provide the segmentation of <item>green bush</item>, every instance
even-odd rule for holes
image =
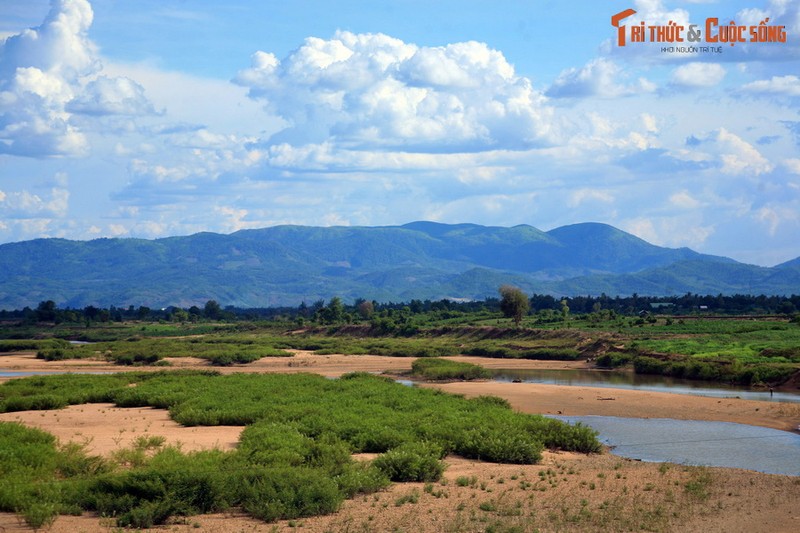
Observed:
[[[509,428],[492,428],[483,426],[464,431],[456,445],[455,452],[465,457],[480,460],[499,463],[524,464],[534,464],[541,460],[544,445],[540,440],[536,440],[532,435]]]
[[[322,471],[304,468],[254,468],[241,474],[237,480],[238,488],[238,500],[244,510],[253,517],[269,522],[280,520],[335,513],[345,498],[335,482]]]
[[[633,363],[635,372],[641,374],[664,374],[667,369],[670,368],[670,363],[662,360],[647,356],[639,356],[634,358]]]
[[[66,350],[70,348],[70,344],[66,341],[61,339],[4,339],[0,341],[0,353],[9,352],[41,350],[50,350],[57,349]]]
[[[494,358],[522,359],[539,360],[565,360],[567,361],[576,360],[580,357],[580,353],[576,350],[571,348],[532,348],[528,349],[515,347],[491,346],[473,346],[463,350],[464,355],[478,356]]]
[[[606,353],[597,357],[596,362],[597,366],[605,368],[617,368],[625,365],[631,362],[632,357],[628,354],[620,353]]]
[[[48,513],[93,511],[117,518],[120,526],[148,528],[174,517],[241,507],[254,516],[269,520],[298,517],[336,511],[343,498],[384,488],[390,480],[434,481],[442,476],[444,454],[452,452],[484,460],[521,463],[539,461],[543,445],[565,449],[586,450],[599,446],[593,434],[558,421],[514,412],[504,400],[488,396],[470,400],[429,389],[404,387],[388,378],[355,372],[335,381],[311,374],[236,374],[224,376],[214,372],[159,372],[106,375],[39,376],[14,380],[0,386],[0,404],[6,408],[25,403],[41,405],[78,403],[92,399],[114,400],[119,406],[149,406],[169,409],[172,417],[183,424],[246,424],[237,451],[184,454],[174,448],[162,448],[152,455],[150,441],[140,443],[131,453],[114,459],[125,463],[127,470],[112,471],[103,460],[86,456],[78,446],[57,450],[52,436],[13,425],[0,425],[0,480],[20,480],[13,484],[0,483],[0,509],[29,514],[30,523],[46,524]],[[384,453],[367,465],[353,460],[352,452]]]
[[[442,448],[436,444],[424,442],[405,443],[386,452],[374,460],[373,464],[392,481],[405,482],[409,481],[430,482],[439,480],[444,470],[445,466],[441,459],[443,455]]]
[[[65,350],[61,348],[54,348],[52,349],[42,349],[38,351],[36,355],[37,359],[42,359],[46,361],[58,361],[63,360],[67,358],[67,354]]]
[[[418,377],[433,381],[452,380],[464,380],[487,379],[491,376],[490,372],[482,367],[468,363],[460,362],[437,358],[429,358],[423,359],[422,358],[415,360],[412,364],[412,375]]]
[[[225,473],[221,463],[222,456],[211,452],[184,455],[174,448],[167,448],[160,452],[143,468],[103,475],[97,478],[89,489],[85,502],[86,506],[104,516],[116,516],[118,525],[124,527],[147,528],[164,523],[172,516],[185,516],[225,509],[228,504],[225,481]]]

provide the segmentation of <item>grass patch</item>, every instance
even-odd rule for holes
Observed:
[[[416,377],[432,381],[459,380],[464,380],[489,379],[491,375],[489,371],[478,365],[438,358],[429,358],[425,359],[419,358],[412,363],[412,367],[411,374]]]
[[[487,397],[470,400],[432,390],[405,387],[385,378],[357,372],[332,381],[316,375],[272,375],[236,374],[225,376],[210,372],[154,372],[99,376],[79,375],[39,376],[10,381],[0,387],[3,408],[23,405],[48,407],[92,400],[113,402],[119,406],[149,406],[169,409],[172,417],[183,425],[246,425],[237,450],[187,453],[165,445],[160,437],[140,438],[129,451],[115,455],[110,464],[84,455],[79,448],[57,449],[53,436],[14,424],[0,424],[0,508],[25,515],[32,525],[43,526],[58,513],[88,510],[114,517],[120,527],[148,528],[167,522],[170,518],[240,508],[252,516],[269,521],[335,512],[345,498],[382,489],[392,480],[433,482],[440,479],[444,468],[441,458],[448,453],[498,462],[537,462],[544,447],[597,452],[600,446],[591,430],[538,416],[515,413],[503,402]],[[370,463],[358,463],[351,458],[353,452],[375,452],[383,454]]]

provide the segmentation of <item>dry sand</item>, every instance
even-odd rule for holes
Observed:
[[[625,460],[608,453],[589,455],[547,452],[541,465],[495,465],[448,456],[444,482],[426,486],[422,484],[396,484],[384,492],[347,501],[336,515],[267,524],[234,513],[189,517],[184,521],[155,529],[163,531],[264,531],[351,532],[615,531],[800,532],[800,478],[764,474],[736,469],[687,467]],[[576,415],[602,415],[730,421],[788,430],[800,424],[800,405],[601,388],[484,382],[425,385],[468,396],[491,394],[507,398],[515,408],[525,412]],[[129,446],[140,436],[160,436],[187,451],[211,448],[232,449],[237,441],[242,427],[183,428],[169,419],[165,411],[145,408],[123,409],[106,404],[72,406],[58,411],[8,413],[0,415],[0,420],[16,420],[54,433],[61,442],[75,441],[86,445],[91,453],[105,455]],[[221,372],[314,372],[332,377],[356,370],[398,373],[409,369],[413,359],[370,356],[318,356],[300,351],[291,359],[269,358],[244,366],[222,368]],[[0,368],[17,372],[120,371],[119,367],[100,361],[73,361],[46,363],[27,353],[0,357]],[[55,532],[110,531],[114,522],[93,516],[69,517],[58,517],[51,530]],[[514,361],[516,368],[550,368],[581,367],[583,363]],[[0,531],[28,531],[13,514],[0,514]],[[173,360],[173,368],[208,368],[206,361],[187,359]],[[509,367],[509,361],[468,359],[488,367]],[[686,490],[699,484],[701,491]],[[458,479],[471,481],[460,487]],[[398,505],[403,497],[412,501]]]

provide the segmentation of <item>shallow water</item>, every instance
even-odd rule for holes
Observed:
[[[727,386],[719,383],[680,379],[661,376],[638,375],[631,372],[617,372],[613,371],[572,369],[564,370],[498,369],[492,371],[494,379],[498,381],[509,381],[519,380],[523,382],[532,383],[600,387],[642,390],[724,398],[738,397],[742,399],[765,401],[800,402],[800,394],[776,391],[772,394],[767,390],[752,390],[748,388]]]
[[[598,416],[552,416],[558,419],[573,423],[579,422],[598,430],[600,441],[612,447],[612,453],[624,457],[646,461],[739,468],[767,473],[800,476],[800,435],[784,431],[735,423],[666,419],[644,419]]]

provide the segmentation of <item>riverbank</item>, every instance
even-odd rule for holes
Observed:
[[[427,485],[412,483],[396,484],[378,494],[353,498],[333,515],[267,524],[233,513],[189,517],[164,529],[171,531],[302,531],[312,533],[355,531],[461,532],[508,531],[618,531],[623,530],[729,532],[788,532],[800,530],[800,478],[725,468],[709,468],[631,461],[607,453],[596,455],[547,452],[541,465],[497,465],[448,456],[444,482]],[[515,409],[528,413],[720,420],[784,429],[800,423],[800,405],[614,389],[519,383],[476,382],[424,385],[469,397],[490,394],[506,398]],[[55,433],[62,443],[73,441],[86,444],[91,453],[108,456],[131,445],[139,435],[163,436],[166,444],[179,445],[186,451],[214,448],[233,449],[242,427],[182,427],[170,420],[167,411],[155,409],[120,409],[106,403],[68,407],[60,410],[0,414],[1,420],[15,420]],[[222,372],[313,372],[332,377],[355,371],[400,373],[409,369],[414,358],[326,355],[297,352],[293,358],[266,358],[247,365],[214,368]],[[16,372],[114,372],[134,370],[91,360],[46,363],[27,353],[0,357],[0,367]],[[88,515],[81,517],[60,516],[53,525],[52,532],[97,532],[113,530],[113,520]],[[542,361],[482,359],[470,357],[466,360],[491,368],[582,368],[586,363]],[[170,359],[171,368],[213,368],[198,358]],[[27,531],[12,514],[0,514],[0,531]],[[135,370],[158,370],[138,366]]]
[[[735,392],[726,398],[718,398],[627,389],[603,388],[583,386],[477,381],[437,384],[422,384],[465,396],[494,395],[507,399],[515,409],[532,414],[557,414],[573,416],[595,415],[640,418],[673,418],[685,420],[709,420],[740,423],[789,431],[796,429],[800,423],[800,403],[766,402],[736,398]],[[275,372],[287,373],[308,372],[331,377],[358,371],[399,375],[410,371],[414,358],[365,355],[317,355],[312,352],[295,350],[293,357],[276,357],[264,358],[249,364],[213,368],[206,360],[190,357],[168,358],[169,367],[123,367],[94,359],[69,360],[49,362],[36,358],[32,352],[0,356],[0,369],[16,373],[34,373],[154,371],[172,369],[211,369],[225,374],[240,372],[268,373]],[[585,361],[560,361],[516,360],[460,356],[447,358],[477,364],[489,369],[503,368],[553,370],[592,368]]]
[[[574,416],[596,415],[635,418],[671,418],[683,420],[708,420],[739,423],[789,431],[795,430],[800,422],[800,404],[781,402],[765,402],[739,399],[734,397],[722,399],[698,396],[623,389],[521,383],[482,382],[457,382],[453,383],[430,385],[448,392],[473,397],[483,395],[496,395],[507,399],[515,409],[528,413]]]

